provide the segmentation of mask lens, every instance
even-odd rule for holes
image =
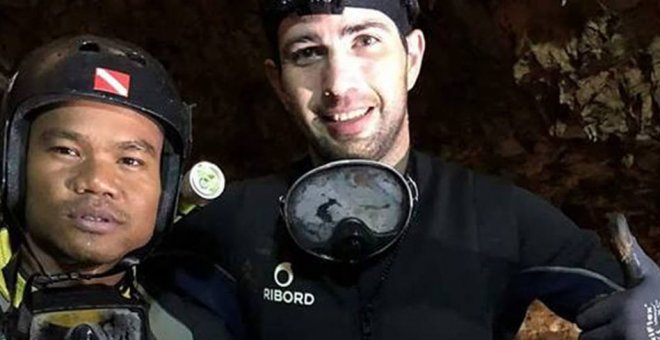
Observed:
[[[124,308],[100,308],[98,309],[74,310],[47,312],[34,315],[30,328],[29,339],[34,340],[118,340],[142,340],[143,329],[144,325],[139,312]]]
[[[406,226],[411,212],[412,197],[406,181],[399,173],[387,166],[372,161],[340,161],[327,164],[311,171],[301,177],[290,189],[284,204],[285,219],[291,235],[299,246],[308,252],[324,258],[339,259],[368,257],[380,251],[394,240]]]

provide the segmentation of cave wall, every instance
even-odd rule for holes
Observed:
[[[607,211],[625,211],[646,250],[660,260],[660,200],[659,183],[660,155],[658,115],[660,95],[660,3],[654,0],[423,0],[420,26],[426,33],[428,49],[421,77],[410,98],[412,139],[420,149],[467,165],[480,171],[502,176],[549,199],[582,226],[602,233]],[[16,62],[32,48],[62,35],[86,32],[128,40],[145,48],[166,64],[187,101],[197,104],[194,116],[194,158],[219,162],[231,180],[259,175],[280,167],[305,152],[304,141],[271,92],[262,73],[262,61],[267,55],[254,0],[238,1],[198,0],[193,1],[103,0],[0,0],[0,90],[6,87],[8,77]],[[557,324],[549,315],[536,324],[526,324],[522,339],[543,338],[552,334],[562,337],[574,336],[572,325]]]

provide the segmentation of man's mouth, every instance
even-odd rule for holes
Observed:
[[[124,220],[118,217],[119,213],[107,208],[85,207],[80,207],[68,213],[67,217],[74,221],[73,222],[75,227],[85,232],[96,234],[104,234],[112,232],[122,224]]]
[[[365,116],[372,108],[362,108],[360,109],[345,112],[341,112],[327,113],[321,116],[322,119],[331,122],[343,122],[359,118]]]
[[[90,215],[82,215],[80,218],[87,221],[95,222],[99,222],[106,223],[110,222],[110,219],[105,217]]]
[[[325,112],[319,116],[329,133],[336,138],[343,138],[357,135],[366,129],[371,119],[374,108],[371,107],[350,110]]]

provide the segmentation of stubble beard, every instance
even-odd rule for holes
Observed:
[[[32,232],[30,236],[31,240],[31,244],[25,244],[22,246],[28,252],[38,257],[35,260],[39,262],[41,266],[45,266],[47,272],[52,273],[55,268],[49,268],[54,262],[61,270],[68,271],[83,271],[88,268],[93,268],[105,264],[103,260],[95,256],[90,252],[84,251],[80,246],[72,245],[57,239],[52,235],[44,235]],[[46,260],[43,256],[47,256],[51,260]],[[39,270],[38,267],[32,269]],[[35,250],[39,255],[35,254]]]
[[[342,140],[334,139],[328,136],[321,138],[308,134],[308,139],[313,152],[321,159],[325,161],[332,161],[346,159],[364,159],[380,161],[393,149],[403,130],[407,117],[404,99],[395,112],[387,112],[381,113],[383,121],[374,135],[366,138],[350,138]],[[394,115],[398,115],[395,121],[387,121],[389,115]]]

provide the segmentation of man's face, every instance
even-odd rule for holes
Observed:
[[[267,73],[281,100],[302,128],[310,141],[315,152],[324,159],[363,158],[381,160],[401,156],[407,151],[409,142],[407,118],[407,92],[413,85],[418,75],[424,48],[422,31],[414,31],[406,38],[410,49],[406,52],[396,25],[389,17],[377,10],[356,8],[346,8],[341,15],[320,14],[300,17],[295,15],[290,16],[281,23],[279,30],[279,40],[281,70],[270,60],[266,62]]]
[[[163,144],[163,134],[156,123],[136,111],[124,107],[87,101],[76,101],[60,105],[39,115],[31,125],[27,158],[26,220],[28,237],[41,253],[46,254],[61,265],[76,266],[94,266],[115,263],[127,253],[146,244],[153,234],[161,191],[160,178],[160,157]]]

